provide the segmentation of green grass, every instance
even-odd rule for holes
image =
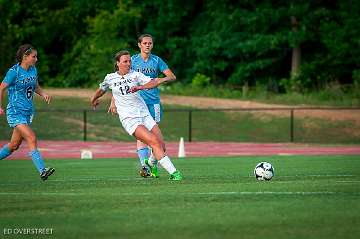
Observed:
[[[0,161],[0,168],[0,233],[7,228],[52,228],[54,233],[47,238],[168,238],[270,238],[307,238],[359,238],[360,234],[360,195],[359,191],[360,177],[360,161],[358,156],[277,156],[272,157],[197,158],[173,159],[174,163],[184,174],[185,180],[181,182],[168,182],[166,172],[161,170],[160,179],[142,179],[137,176],[137,163],[135,159],[61,160],[46,161],[48,165],[56,167],[57,171],[47,182],[41,182],[31,162],[26,160]],[[259,161],[267,161],[273,164],[276,174],[272,181],[259,183],[252,175],[253,168]],[[39,238],[39,235],[28,236],[2,235],[6,238]]]
[[[190,136],[189,121],[189,109],[193,110],[191,120],[191,137],[193,141],[253,142],[290,142],[290,111],[284,111],[260,111],[197,111],[193,108],[183,107],[176,105],[164,105],[165,113],[160,125],[162,131],[166,141],[178,141],[181,136],[188,140]],[[37,112],[32,125],[33,130],[37,133],[38,138],[44,140],[84,140],[84,110],[86,110],[87,130],[86,138],[90,141],[134,141],[133,137],[129,136],[123,129],[118,117],[106,113],[109,102],[108,98],[104,100],[97,111],[91,111],[88,100],[80,98],[55,98],[50,106],[37,99],[36,104]],[[335,143],[356,144],[360,143],[360,124],[354,120],[333,120],[304,116],[304,111],[295,111],[294,126],[294,142],[305,143]],[[10,138],[11,130],[7,125],[5,117],[0,117],[0,133],[0,140],[6,140]],[[341,114],[341,111],[326,111],[321,112],[336,114]],[[178,108],[183,111],[173,111]],[[45,112],[41,110],[54,110]],[[315,114],[320,112],[311,111]]]

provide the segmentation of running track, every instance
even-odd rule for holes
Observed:
[[[255,155],[259,156],[280,155],[360,155],[360,146],[329,146],[317,145],[273,143],[269,144],[255,143],[230,143],[208,142],[185,142],[185,149],[186,157],[230,156],[234,156]],[[91,150],[93,154],[94,159],[107,158],[128,158],[136,157],[135,146],[135,142],[93,142],[71,141],[39,141],[38,146],[42,154],[45,159],[57,159],[64,158],[69,159],[80,158],[81,150]],[[24,142],[19,149],[10,156],[9,159],[29,159],[28,154],[27,144]],[[167,143],[167,152],[172,157],[178,157],[179,143]],[[6,141],[0,141],[0,146],[6,143]]]

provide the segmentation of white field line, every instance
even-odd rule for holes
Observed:
[[[140,181],[145,180],[142,178],[88,178],[84,177],[86,178],[73,178],[55,179],[51,179],[48,181],[55,182],[77,182],[104,181]],[[276,177],[287,178],[292,178],[296,177],[300,179],[305,179],[308,177],[355,177],[358,175],[290,175],[287,175],[283,176],[278,176]],[[32,183],[27,181],[27,182],[20,181],[18,182],[10,182],[8,183],[4,182],[0,182],[0,186],[2,186],[23,185],[25,183],[30,184]],[[279,181],[273,180],[270,182],[279,183],[293,183],[293,181]],[[340,183],[345,182],[360,182],[360,181],[352,180],[354,181],[335,181]],[[252,182],[243,182],[239,181],[238,183],[245,184],[252,184]],[[204,179],[208,179],[208,177],[198,177],[196,178],[200,180]],[[242,176],[242,178],[251,178],[254,176],[250,175],[252,176]],[[144,179],[146,180],[154,180],[150,178],[149,179]]]
[[[354,177],[358,175],[351,175],[335,174],[321,174],[319,175],[292,175],[280,176],[283,177],[304,177],[302,178],[311,177]]]
[[[143,196],[168,195],[181,195],[185,196],[190,195],[199,195],[201,196],[206,195],[211,196],[232,195],[250,196],[255,195],[294,195],[298,196],[319,195],[360,195],[360,193],[353,193],[325,191],[308,191],[310,192],[302,191],[289,192],[269,191],[257,192],[245,191],[241,192],[237,191],[224,191],[220,192],[204,192],[188,193],[184,192],[164,193],[122,193],[123,192],[107,194],[105,195],[110,196]],[[95,193],[66,192],[27,192],[29,193],[21,192],[0,192],[0,196],[9,196],[13,195],[24,196],[67,196],[95,196]]]
[[[336,181],[336,183],[360,183],[360,180],[354,180],[352,181]]]

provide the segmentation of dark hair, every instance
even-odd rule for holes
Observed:
[[[153,37],[149,34],[143,34],[139,36],[138,39],[138,43],[141,43],[144,37],[150,37],[153,41]]]
[[[117,52],[114,57],[114,62],[115,60],[114,66],[114,70],[117,71],[119,70],[117,64],[118,61],[120,60],[121,56],[126,55],[130,55],[129,51],[125,50],[120,50],[122,51]]]
[[[28,44],[23,44],[25,45],[21,45],[18,49],[16,55],[16,61],[21,64],[22,60],[24,55],[30,55],[30,53],[34,50],[36,50],[32,45]]]

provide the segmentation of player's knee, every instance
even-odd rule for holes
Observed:
[[[151,140],[150,145],[154,150],[154,148],[157,149],[161,149],[162,147],[162,145],[160,141],[155,137],[152,139]]]
[[[18,143],[9,143],[8,146],[9,150],[12,152],[16,151],[19,147],[20,145],[20,143],[16,142]]]
[[[141,141],[137,140],[137,147],[138,149],[145,148],[147,145]]]

